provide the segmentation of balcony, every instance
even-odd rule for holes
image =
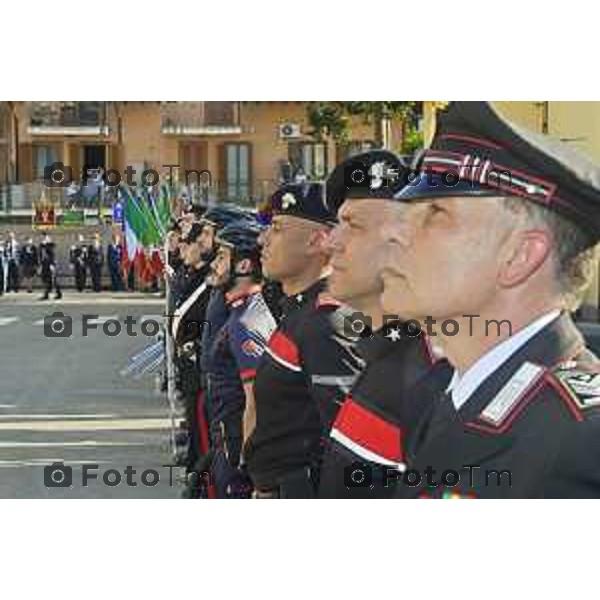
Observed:
[[[238,102],[216,102],[206,101],[204,102],[163,102],[161,106],[161,132],[166,135],[191,136],[212,136],[241,134],[242,130],[239,124],[239,117]]]
[[[30,123],[28,129],[29,135],[58,136],[105,136],[109,134],[109,128],[106,121],[106,102],[30,102]]]

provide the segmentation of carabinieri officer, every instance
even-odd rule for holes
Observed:
[[[256,427],[247,444],[245,454],[249,471],[254,483],[256,497],[299,498],[313,497],[316,493],[322,449],[339,406],[363,365],[353,349],[354,342],[346,336],[336,316],[341,304],[325,292],[331,252],[330,236],[336,215],[325,207],[322,184],[309,183],[282,186],[272,197],[272,223],[263,238],[262,263],[265,276],[281,283],[285,294],[282,321],[270,340],[256,375],[254,390],[256,409]]]
[[[486,102],[454,102],[440,117],[434,141],[421,160],[422,177],[404,188],[394,197],[405,206],[379,230],[386,247],[381,263],[384,285],[382,304],[385,310],[398,313],[402,319],[435,319],[434,332],[455,372],[449,385],[441,389],[429,412],[419,421],[406,449],[407,467],[396,490],[400,497],[578,498],[600,496],[600,361],[588,350],[570,315],[580,302],[595,265],[594,248],[600,238],[600,169],[561,143],[515,126]]]
[[[339,222],[333,233],[332,273],[329,278],[329,290],[339,300],[351,307],[344,316],[346,329],[357,333],[357,350],[367,363],[365,369],[345,399],[335,419],[321,469],[319,496],[333,498],[349,497],[390,498],[395,491],[395,479],[386,477],[388,469],[398,469],[404,462],[404,445],[420,415],[429,405],[423,390],[417,395],[411,392],[419,378],[449,381],[449,369],[447,363],[432,366],[439,357],[427,336],[417,327],[412,330],[397,320],[394,315],[385,315],[381,305],[383,283],[376,264],[384,245],[379,238],[379,228],[403,207],[392,198],[406,183],[407,168],[401,159],[389,151],[376,149],[352,156],[335,168],[326,182],[328,206],[336,210]]]

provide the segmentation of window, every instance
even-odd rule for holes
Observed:
[[[251,146],[247,143],[229,143],[225,145],[225,192],[227,200],[238,201],[242,201],[247,200],[250,196],[250,152]]]
[[[52,146],[34,146],[33,151],[33,168],[34,172],[33,175],[35,179],[43,179],[45,167],[48,166],[57,161],[57,154],[56,149]]]
[[[204,124],[207,126],[233,126],[237,125],[236,118],[236,102],[206,101],[204,104]]]
[[[310,142],[289,143],[289,159],[292,165],[293,173],[295,175],[301,170],[309,180],[315,180],[324,179],[328,173],[328,162],[327,147],[326,143]]]

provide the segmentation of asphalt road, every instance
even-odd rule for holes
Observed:
[[[0,498],[178,498],[182,490],[179,468],[164,466],[172,464],[169,443],[169,415],[165,397],[156,392],[154,379],[151,375],[138,380],[120,375],[129,357],[147,345],[150,339],[141,332],[140,319],[160,316],[163,308],[162,301],[156,297],[96,295],[67,293],[61,301],[39,302],[36,295],[20,294],[0,297]],[[58,310],[72,318],[72,337],[46,338],[44,331],[43,318]],[[138,320],[132,327],[138,337],[128,337],[124,324],[120,335],[111,338],[103,333],[103,318],[117,318],[122,323],[128,315]],[[67,471],[53,473],[54,480],[70,487],[46,487],[50,470],[44,468],[61,461],[71,469],[72,482]],[[83,314],[99,316],[98,329],[82,336],[82,318]],[[90,475],[97,475],[97,479],[89,478],[87,487],[83,485],[84,464],[98,466],[86,469]],[[119,473],[106,473],[115,468]]]

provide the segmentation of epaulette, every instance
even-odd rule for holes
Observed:
[[[249,298],[248,306],[240,317],[240,322],[248,331],[253,333],[266,342],[268,341],[277,328],[277,324],[273,316],[261,295],[257,294]]]
[[[569,361],[558,364],[551,371],[552,378],[560,385],[559,391],[564,391],[577,407],[580,411],[596,407],[600,409],[600,363],[578,363],[574,361]]]
[[[525,362],[521,366],[489,402],[474,421],[465,424],[469,427],[491,433],[505,433],[514,421],[532,398],[533,393],[542,382],[546,369],[539,365],[529,362]]]

